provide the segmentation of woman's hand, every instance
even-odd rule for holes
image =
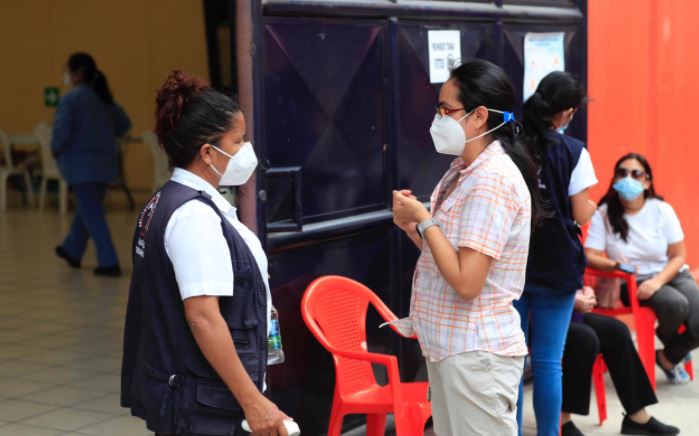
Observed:
[[[398,220],[395,215],[393,220],[394,224],[406,233],[411,234],[416,232],[416,227],[417,223],[410,221],[402,221]],[[415,199],[417,198],[411,194],[413,193],[409,190],[400,190],[402,191],[397,191],[405,197]],[[394,195],[392,209],[395,210],[396,208],[396,199]]]
[[[585,313],[591,312],[597,303],[594,291],[591,287],[586,286],[581,290],[576,293],[575,297],[574,308],[579,311]]]
[[[431,215],[424,205],[413,196],[409,190],[402,190],[398,191],[393,191],[393,200],[392,205],[394,221],[400,228],[405,230],[404,226],[414,225],[430,218]]]
[[[280,411],[276,405],[260,394],[256,400],[243,407],[244,414],[249,426],[252,431],[252,435],[259,436],[275,435],[284,436],[288,436],[284,423],[284,419],[291,419],[287,415]]]
[[[640,300],[645,300],[650,298],[663,286],[663,282],[658,279],[656,276],[643,282],[638,288],[637,298]]]

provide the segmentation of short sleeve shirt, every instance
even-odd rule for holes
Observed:
[[[568,195],[571,196],[575,195],[597,184],[598,183],[592,163],[590,154],[586,148],[583,148],[577,163],[572,172],[568,188]]]
[[[593,216],[585,243],[586,248],[603,251],[613,260],[631,264],[637,267],[639,275],[652,275],[662,272],[668,261],[667,249],[669,245],[683,241],[684,235],[679,219],[671,205],[659,199],[648,199],[641,210],[634,214],[624,216],[629,226],[629,234],[626,242],[613,231],[612,227],[607,218],[607,205],[602,205]]]
[[[200,201],[193,200],[184,204],[174,211],[166,226],[164,241],[166,251],[172,263],[182,300],[192,297],[204,295],[219,296],[233,296],[233,271],[230,250],[222,231],[220,217],[210,206]],[[268,279],[268,263],[266,255],[257,236],[238,219],[236,209],[210,184],[196,175],[181,168],[175,168],[171,180],[210,195],[214,203],[240,235],[252,253],[254,257],[267,290],[268,318],[271,311],[271,297]]]
[[[486,351],[505,356],[519,356],[528,354],[520,324],[520,317],[511,302],[521,296],[524,286],[531,225],[531,201],[529,192],[520,172],[498,141],[493,141],[467,169],[460,158],[456,159],[435,189],[432,198],[433,211],[442,182],[454,171],[460,172],[457,184],[453,191],[434,214],[434,218],[455,250],[467,247],[494,258],[482,292],[469,302],[457,294],[440,273],[428,245],[424,244],[414,275],[410,316],[413,327],[417,333],[423,353],[431,361],[438,361],[455,354],[471,351]]]

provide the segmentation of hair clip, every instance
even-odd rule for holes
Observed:
[[[515,121],[515,117],[513,112],[510,112],[506,111],[504,112],[503,113],[503,121],[504,123],[513,122]]]

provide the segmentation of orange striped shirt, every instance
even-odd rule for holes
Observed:
[[[443,181],[456,171],[460,173],[455,188],[434,214],[434,218],[456,251],[461,247],[467,247],[494,258],[484,286],[479,296],[469,301],[460,297],[440,274],[428,245],[424,244],[414,273],[410,318],[419,339],[423,354],[432,361],[438,361],[455,354],[471,351],[486,351],[501,355],[512,356],[527,355],[527,350],[518,313],[511,303],[520,297],[523,290],[530,237],[531,201],[528,189],[519,170],[503,149],[499,141],[493,141],[467,169],[461,157],[455,160],[432,194],[432,211]]]

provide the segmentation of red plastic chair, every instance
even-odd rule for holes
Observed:
[[[341,276],[324,276],[311,283],[305,291],[301,304],[302,317],[315,338],[333,355],[336,373],[336,385],[328,431],[328,436],[340,436],[343,418],[347,414],[367,414],[367,436],[378,436],[384,434],[386,414],[394,413],[397,436],[415,436],[424,434],[424,425],[431,415],[431,404],[427,399],[428,383],[401,383],[396,356],[368,352],[366,341],[366,314],[370,303],[385,321],[392,321],[397,319],[388,307],[369,289],[356,281]],[[377,384],[372,368],[371,363],[385,365],[388,375],[388,384],[384,386]]]
[[[656,317],[654,311],[650,308],[640,306],[637,296],[637,285],[635,275],[616,271],[601,271],[588,268],[585,273],[586,277],[617,278],[626,281],[630,304],[630,307],[623,306],[619,306],[615,308],[594,308],[593,312],[604,316],[617,317],[621,315],[632,315],[634,326],[636,332],[639,355],[654,390],[656,387],[655,366],[656,362],[655,353],[655,327]]]

